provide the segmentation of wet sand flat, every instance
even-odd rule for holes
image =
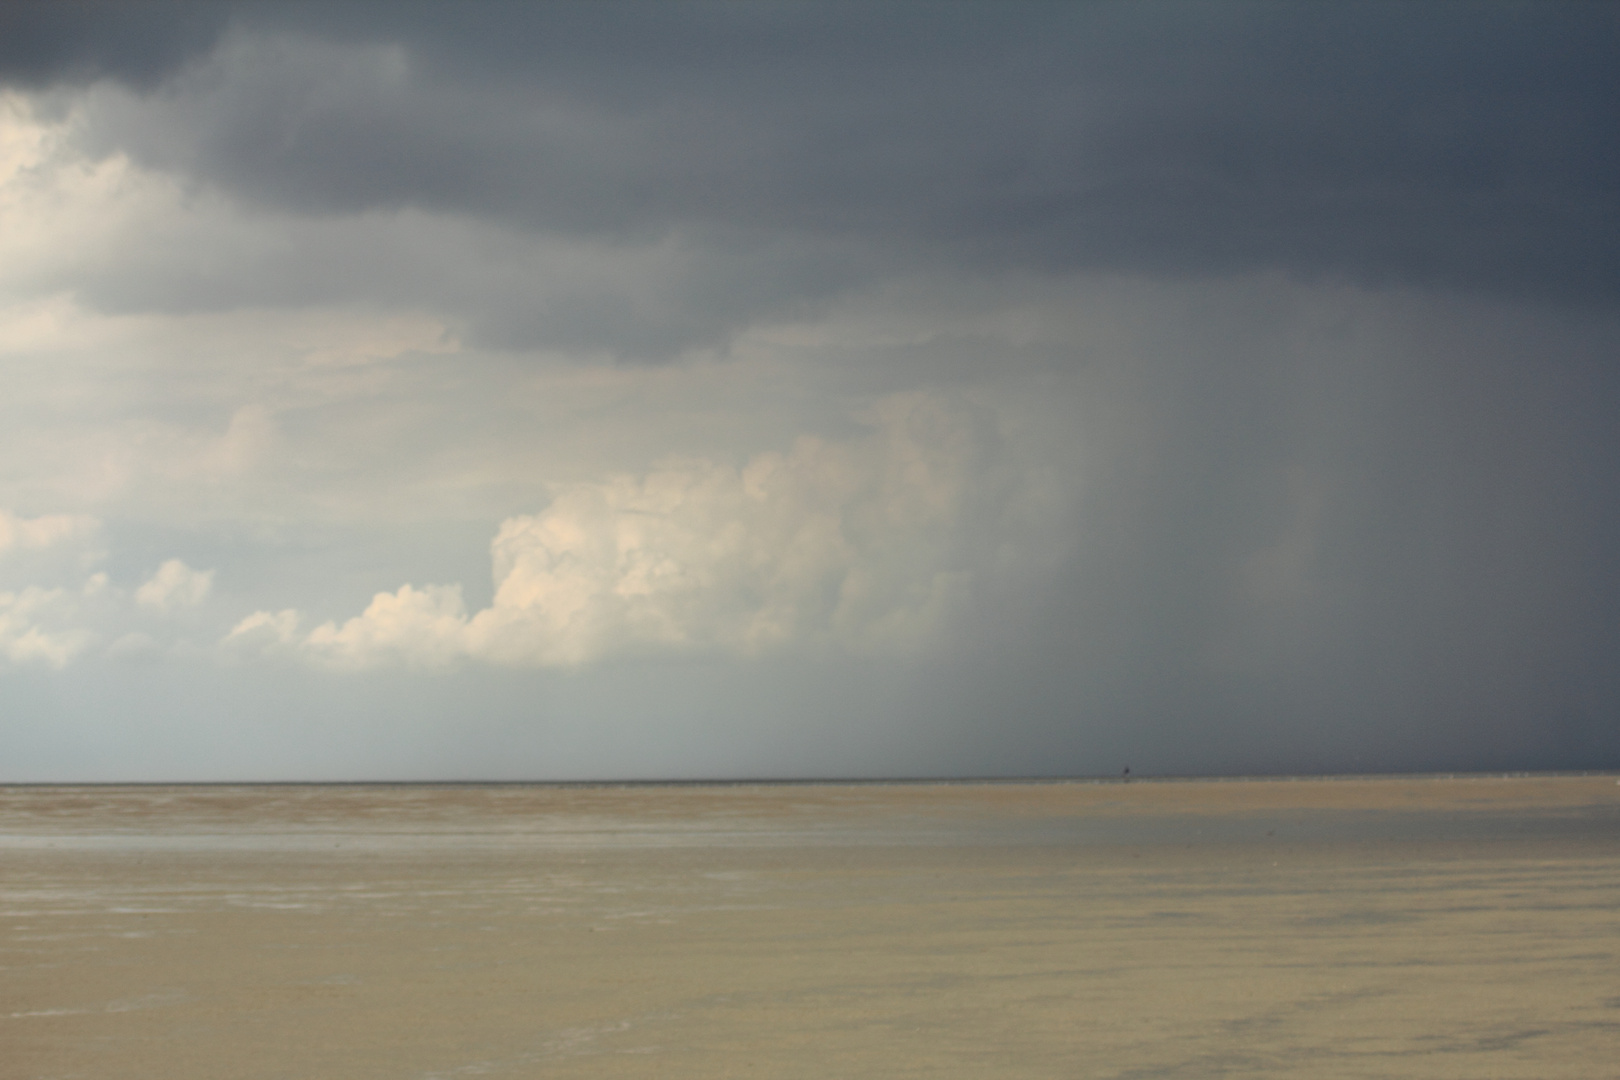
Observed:
[[[24,1078],[893,1077],[1620,1077],[1620,788],[1612,776],[1240,782],[689,786],[321,786],[0,788],[0,1079]]]

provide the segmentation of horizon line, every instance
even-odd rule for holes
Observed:
[[[204,780],[0,781],[0,789],[32,788],[199,787],[613,787],[876,786],[1082,784],[1285,782],[1317,782],[1386,780],[1565,779],[1620,776],[1620,769],[1592,769],[1586,770],[1458,770],[1363,773],[1155,774],[1144,775],[1090,774],[1081,775],[832,777],[678,778],[520,779],[448,779],[250,780],[246,779]]]

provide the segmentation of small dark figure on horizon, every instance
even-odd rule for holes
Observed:
[[[1123,769],[1122,778],[1123,781],[1128,782],[1130,777],[1130,769],[1128,765]]]

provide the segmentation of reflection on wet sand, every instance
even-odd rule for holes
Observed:
[[[1614,1075],[1620,1028],[1620,791],[1613,776],[1238,782],[576,787],[506,786],[0,788],[0,1078],[250,1078],[1062,1076],[1111,1077],[1590,1077]]]

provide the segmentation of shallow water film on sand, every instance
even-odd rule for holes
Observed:
[[[0,789],[0,1068],[3,1080],[555,1077],[1614,1077],[1620,1054],[1620,787],[1613,776],[1212,782],[647,786],[246,786]]]

